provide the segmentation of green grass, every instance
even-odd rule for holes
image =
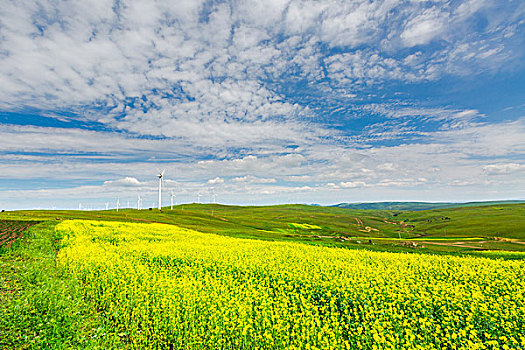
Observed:
[[[54,230],[55,222],[45,222],[32,227],[25,233],[25,237],[16,241],[10,249],[0,248],[0,349],[103,349],[118,348],[118,340],[105,335],[104,321],[84,299],[77,282],[62,270],[56,266],[56,251],[58,247],[58,238]]]
[[[348,209],[364,209],[387,210],[403,210],[414,211],[425,210],[440,209],[466,207],[474,207],[490,205],[509,204],[524,203],[524,201],[516,200],[509,200],[505,201],[497,201],[475,202],[460,203],[448,202],[376,202],[366,203],[341,203],[333,206]]]
[[[516,204],[512,205],[500,205],[460,208],[440,209],[427,211],[411,212],[397,212],[396,220],[403,220],[410,224],[415,225],[415,231],[428,236],[447,237],[466,237],[475,236],[488,238],[495,237],[499,237],[521,239],[525,240],[525,204]]]

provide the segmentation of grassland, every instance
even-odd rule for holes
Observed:
[[[278,348],[284,344],[295,346],[314,334],[321,334],[319,339],[308,338],[311,344],[321,349],[332,343],[349,344],[349,348],[371,348],[375,345],[414,348],[416,344],[448,348],[473,348],[468,341],[482,348],[502,348],[504,344],[512,344],[511,348],[525,348],[524,341],[517,336],[516,330],[523,333],[523,308],[508,302],[522,302],[525,249],[525,204],[516,204],[442,209],[412,212],[396,210],[358,210],[298,205],[286,205],[266,207],[244,207],[209,204],[191,204],[163,210],[77,211],[21,211],[0,213],[0,220],[39,223],[32,226],[21,223],[17,226],[29,228],[9,247],[0,247],[0,349],[145,348],[147,344],[160,344],[159,349],[173,340],[171,333],[154,341],[143,333],[134,339],[132,335],[141,329],[132,318],[127,324],[122,317],[136,311],[133,305],[121,309],[129,300],[122,291],[129,281],[117,282],[110,289],[94,280],[86,284],[87,275],[108,267],[81,268],[83,259],[75,260],[65,249],[87,249],[66,238],[65,228],[76,223],[76,219],[97,221],[88,231],[72,230],[70,236],[91,235],[100,228],[109,231],[87,240],[105,252],[124,246],[131,247],[152,244],[157,254],[145,248],[138,263],[134,258],[122,264],[144,264],[160,273],[151,278],[166,278],[166,269],[179,269],[181,278],[221,275],[221,280],[231,280],[231,276],[251,276],[260,272],[257,261],[247,264],[237,262],[262,250],[268,252],[267,266],[273,266],[263,274],[270,279],[238,287],[273,286],[259,293],[278,293],[271,283],[288,283],[294,288],[313,287],[300,292],[306,298],[301,310],[314,310],[303,322],[295,340],[273,329],[270,321],[261,321],[267,334],[272,334],[273,345],[253,334],[246,338],[232,337],[237,341],[222,348]],[[204,348],[203,343],[213,341],[210,334],[225,334],[220,326],[194,322],[177,334],[188,341],[186,348]],[[417,296],[439,297],[447,290],[459,292],[454,286],[467,288],[446,301],[448,316],[436,313],[439,305]],[[169,224],[153,235],[140,228],[136,237],[124,229],[107,229],[113,225],[120,227],[125,224]],[[373,305],[371,315],[360,314],[362,326],[351,322],[339,308],[342,301],[352,300],[356,315]],[[159,292],[149,289],[153,296],[145,293],[143,301],[150,316],[164,318],[154,308],[163,307]],[[189,240],[194,242],[192,259],[179,256],[176,250],[162,252],[162,247]],[[205,247],[216,243],[221,246],[246,246],[227,259],[228,254],[210,256]],[[306,260],[310,263],[279,271],[272,263],[279,261],[281,253],[295,261]],[[402,309],[393,286],[404,285],[416,297],[403,301],[409,310]],[[352,280],[360,289],[345,289],[342,277],[360,271],[363,279]],[[236,307],[221,299],[217,322],[234,321],[222,312]],[[240,305],[233,287],[217,282],[221,287],[212,293],[224,292]],[[283,313],[265,315],[288,324],[299,315]],[[363,288],[365,281],[375,281],[376,295],[383,295],[377,300]],[[192,295],[204,298],[196,303],[205,309],[210,301],[197,289]],[[299,300],[277,299],[262,294],[257,297],[289,304]],[[449,327],[440,340],[430,341],[444,326]],[[408,324],[397,323],[395,314],[408,316]],[[297,279],[300,271],[310,271],[311,282],[306,277]],[[327,293],[339,296],[333,300],[339,311],[335,312]],[[330,324],[331,330],[321,330],[314,325]],[[383,275],[370,270],[371,265],[382,268]],[[130,256],[116,250],[113,256],[122,258]],[[434,266],[446,267],[446,275],[434,269]],[[347,323],[332,324],[333,319],[345,319]],[[207,335],[183,335],[199,330]],[[406,272],[396,275],[388,266]],[[206,254],[210,258],[204,262],[197,256]],[[329,289],[332,280],[340,289]],[[441,292],[434,290],[434,284],[444,288]],[[432,284],[423,285],[422,275]],[[412,308],[412,304],[424,305],[422,309]],[[347,324],[353,333],[349,333],[341,324]],[[415,334],[406,333],[406,329],[417,330]],[[165,325],[147,325],[147,327],[169,327]],[[247,325],[238,319],[234,325]],[[463,338],[452,338],[455,331]],[[430,324],[421,326],[421,318]],[[368,296],[364,299],[354,299],[359,295]],[[316,279],[317,273],[327,278]],[[486,308],[495,308],[497,315]],[[375,326],[378,321],[384,332]],[[271,304],[274,311],[279,304]],[[435,271],[433,276],[424,271]],[[285,251],[275,255],[284,246]]]
[[[60,243],[55,228],[56,222],[43,222],[29,228],[22,239],[18,240],[9,248],[0,248],[0,349],[106,349],[119,348],[119,341],[110,335],[104,327],[103,321],[92,304],[86,302],[77,280],[63,268],[57,266],[56,257]]]
[[[0,213],[0,219],[51,220],[58,222],[65,219],[78,219],[160,223],[166,223],[203,232],[242,238],[250,238],[266,240],[297,241],[310,244],[337,246],[372,250],[445,254],[480,254],[484,251],[502,251],[525,252],[525,204],[512,204],[472,207],[451,208],[421,211],[359,210],[301,205],[286,205],[263,207],[248,207],[211,204],[189,204],[176,206],[173,210],[166,208],[161,212],[157,210],[139,210],[127,209],[116,211],[24,211]],[[520,255],[501,254],[503,258],[520,257]],[[313,225],[317,228],[305,228],[296,225]],[[492,253],[486,256],[497,256]]]
[[[363,209],[386,210],[399,210],[418,211],[422,210],[445,209],[450,208],[473,207],[496,205],[515,204],[524,203],[524,201],[516,200],[508,200],[506,201],[496,201],[474,202],[459,203],[453,202],[394,202],[348,203],[341,203],[337,205],[333,205],[336,207],[350,209]]]

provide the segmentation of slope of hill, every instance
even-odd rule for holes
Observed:
[[[162,211],[125,209],[118,211],[21,211],[0,213],[0,220],[51,220],[56,223],[66,219],[84,219],[114,221],[167,223],[202,232],[236,237],[267,240],[296,241],[304,243],[386,251],[400,251],[428,253],[466,253],[485,254],[480,252],[489,250],[508,251],[525,251],[525,204],[507,204],[414,211],[400,210],[361,210],[301,205],[286,205],[255,207],[233,206],[213,204],[187,204],[176,206],[173,211],[166,208]]]
[[[449,202],[376,202],[354,203],[341,203],[332,206],[336,207],[348,209],[363,209],[386,210],[408,210],[413,211],[426,210],[450,208],[462,207],[483,206],[492,205],[525,203],[525,201],[517,200],[509,200],[505,201],[494,201],[472,202],[461,203]]]

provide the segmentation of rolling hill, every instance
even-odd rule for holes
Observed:
[[[310,244],[388,251],[401,251],[427,253],[466,254],[488,251],[525,251],[525,204],[507,204],[472,206],[413,211],[396,209],[346,209],[342,208],[301,205],[286,205],[247,207],[213,204],[187,204],[177,206],[172,210],[138,210],[132,209],[100,211],[17,211],[0,213],[0,220],[50,220],[54,222],[70,219],[84,219],[110,221],[166,223],[202,232],[242,238],[268,240],[295,241]]]
[[[525,201],[519,200],[510,200],[506,201],[494,201],[472,202],[461,203],[451,202],[375,202],[353,203],[341,203],[332,206],[335,207],[350,209],[363,209],[386,210],[408,210],[413,211],[426,210],[439,209],[463,207],[484,206],[488,205],[511,204],[525,203]]]

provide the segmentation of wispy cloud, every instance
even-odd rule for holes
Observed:
[[[144,185],[140,181],[133,177],[124,177],[126,178],[116,180],[112,180],[104,181],[104,185],[117,185],[133,187]]]
[[[491,164],[483,166],[483,170],[487,172],[489,174],[504,174],[516,172],[521,171],[525,171],[525,164],[513,163],[502,163],[498,164]]]

